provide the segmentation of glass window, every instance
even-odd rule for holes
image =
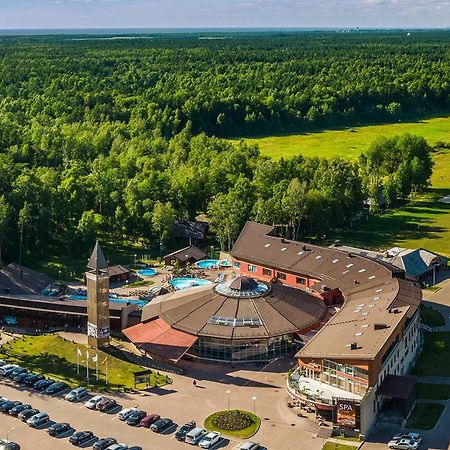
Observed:
[[[296,277],[296,283],[299,284],[306,285],[306,279],[302,277]]]
[[[281,272],[277,272],[277,278],[282,280],[286,280],[286,274]]]
[[[272,271],[271,269],[263,268],[263,275],[268,276],[272,276]]]
[[[256,270],[257,270],[255,265],[249,264],[248,265],[248,271],[251,272],[256,272]]]

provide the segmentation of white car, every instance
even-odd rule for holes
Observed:
[[[85,406],[89,409],[96,409],[96,405],[101,401],[103,400],[103,397],[101,396],[94,396],[85,403]]]
[[[128,407],[121,410],[117,415],[119,419],[119,420],[124,421],[134,412],[137,411],[137,408],[132,407]]]
[[[87,395],[88,392],[86,387],[79,387],[72,390],[67,394],[65,395],[65,399],[71,402],[74,402],[80,400]]]
[[[248,441],[245,442],[238,444],[239,445],[235,447],[235,450],[259,450],[260,446],[259,444],[254,442]]]
[[[410,439],[401,439],[399,440],[392,440],[388,443],[388,447],[391,449],[406,450],[417,450],[419,446],[419,443],[414,441]]]
[[[416,442],[421,443],[422,439],[421,435],[419,433],[409,432],[407,433],[399,433],[393,436],[392,440],[410,439]]]
[[[209,449],[215,445],[217,443],[218,443],[221,438],[220,434],[216,432],[208,432],[205,436],[204,435],[198,444],[198,446],[202,448]]]

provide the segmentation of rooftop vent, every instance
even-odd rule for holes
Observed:
[[[355,285],[357,285],[361,283],[359,281],[355,279],[354,282]]]
[[[286,242],[285,238],[281,238],[281,242],[283,243],[287,243]]]
[[[303,251],[310,251],[310,249],[305,245],[303,245],[302,248]]]
[[[351,343],[350,348],[351,350],[355,350],[358,349],[358,346],[356,342],[352,342],[354,343]]]
[[[398,314],[400,313],[400,310],[397,308],[393,308],[389,310],[389,313]]]
[[[356,256],[351,252],[350,252],[347,254],[348,258],[352,258]]]
[[[388,325],[384,323],[374,323],[374,330],[379,330],[388,328]]]

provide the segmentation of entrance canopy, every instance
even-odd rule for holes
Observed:
[[[131,327],[122,330],[129,340],[135,344],[139,348],[151,354],[176,362],[186,353],[193,344],[197,341],[198,337],[172,328],[163,320],[159,318],[145,323],[141,323]]]

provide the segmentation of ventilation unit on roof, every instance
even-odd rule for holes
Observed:
[[[355,255],[351,252],[350,252],[347,254],[348,258],[353,258]]]
[[[374,330],[379,330],[389,328],[387,324],[383,323],[374,323]]]
[[[401,312],[400,311],[398,308],[393,308],[389,310],[389,313],[397,314]]]
[[[281,243],[285,243],[286,242],[285,238],[281,238]]]
[[[356,342],[352,343],[351,342],[350,348],[351,350],[355,350],[358,349],[358,346]]]
[[[355,285],[358,285],[360,282],[359,281],[355,279],[354,282]]]
[[[305,251],[309,251],[309,250],[306,245],[303,245],[302,250]]]

